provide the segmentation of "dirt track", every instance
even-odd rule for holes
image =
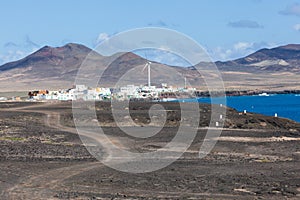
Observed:
[[[23,182],[19,183],[5,191],[6,198],[15,199],[42,199],[46,193],[49,197],[56,195],[52,191],[56,188],[60,188],[59,183],[68,178],[83,172],[91,170],[102,165],[100,162],[92,162],[56,169],[33,177]],[[35,104],[27,106],[10,109],[6,111],[20,111],[32,113],[41,113],[46,115],[45,124],[50,127],[54,128],[71,133],[77,134],[77,130],[74,128],[62,126],[60,123],[60,114],[56,112],[46,110],[42,111],[36,110],[29,110],[32,108],[46,107],[52,104],[46,104],[34,105]],[[103,160],[108,159],[107,155],[112,154],[111,149],[104,144],[101,146],[104,153],[103,156]],[[93,134],[88,132],[81,132],[82,136],[87,137],[91,137],[91,139],[100,141],[98,143],[103,143],[101,137],[93,137],[92,138]]]
[[[198,135],[190,149],[186,152],[182,158],[166,168],[155,172],[143,174],[130,174],[119,172],[102,165],[86,152],[69,120],[70,104],[30,104],[32,105],[13,106],[9,108],[1,104],[1,134],[3,139],[1,141],[0,186],[2,199],[123,199],[142,199],[173,198],[186,199],[190,198],[201,199],[284,199],[299,199],[300,190],[300,150],[299,133],[282,129],[239,130],[233,128],[223,131],[221,140],[207,157],[203,159],[198,158],[198,150],[205,134],[205,128],[199,129]],[[176,130],[176,125],[165,128],[163,133],[148,140],[137,140],[132,147],[137,151],[146,151],[158,149],[169,141]],[[106,132],[118,145],[122,144],[124,137],[118,128],[106,126]],[[102,151],[104,160],[111,153],[107,145],[103,143]],[[250,116],[252,120],[261,120],[260,116]],[[139,119],[143,120],[144,115],[140,112]],[[108,118],[99,119],[108,123]],[[87,133],[83,136],[91,137],[91,133]],[[284,121],[275,123],[282,125]],[[289,122],[289,129],[293,128]],[[19,119],[24,121],[16,123]],[[234,120],[230,119],[233,126]],[[274,119],[262,119],[266,121]]]

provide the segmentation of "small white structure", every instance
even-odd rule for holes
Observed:
[[[77,85],[76,84],[75,89],[77,92],[82,92],[88,89],[85,85]]]
[[[99,100],[103,100],[110,99],[112,95],[110,88],[97,88],[95,89],[96,91],[97,96],[98,94]]]
[[[61,101],[64,101],[75,100],[74,95],[73,94],[65,93],[59,93],[57,99]]]
[[[9,100],[5,97],[0,97],[0,101],[6,101]]]
[[[124,87],[120,87],[119,91],[116,94],[118,98],[123,99],[138,98],[139,87],[137,86],[132,85],[128,85]]]
[[[269,94],[264,92],[265,93],[257,94],[260,96],[271,96]]]
[[[58,100],[58,97],[59,91],[49,91],[49,92],[46,96],[46,100]]]

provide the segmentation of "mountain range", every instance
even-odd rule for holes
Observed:
[[[300,44],[290,44],[288,45],[282,46],[270,49],[265,48],[258,51],[245,57],[237,59],[232,61],[222,62],[216,62],[217,66],[222,70],[226,70],[229,67],[235,67],[235,69],[241,67],[264,71],[280,71],[293,72],[300,73]]]
[[[116,84],[120,78],[122,80],[121,84],[131,84],[133,79],[135,84],[147,84],[147,72],[143,69],[147,60],[131,52],[118,54],[108,57],[100,55],[84,45],[71,43],[60,47],[54,47],[46,46],[20,60],[4,64],[0,68],[0,91],[20,91],[38,89],[54,89],[71,87],[74,83],[79,68],[85,60],[88,55],[93,58],[92,68],[103,69],[103,73],[100,83],[104,86],[111,86]],[[223,62],[215,62],[222,75],[226,89],[268,90],[298,89],[297,81],[300,75],[300,45],[296,44],[289,44],[289,45],[268,49],[262,49],[245,57],[234,60]],[[184,85],[184,80],[182,76],[186,77],[193,86],[203,86],[204,90],[205,81],[201,74],[195,72],[195,67],[180,67],[170,66],[156,62],[152,62],[151,67],[151,78],[152,84],[156,85],[168,81],[170,85]],[[197,67],[208,64],[206,63],[199,63]],[[93,76],[95,72],[91,72],[86,76]],[[127,78],[122,76],[128,72]],[[109,67],[104,70],[109,62]]]

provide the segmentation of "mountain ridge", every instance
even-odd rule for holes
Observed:
[[[79,68],[86,58],[87,55],[92,55],[95,60],[94,67],[103,68],[107,67],[107,63],[113,61],[103,74],[106,87],[112,85],[128,71],[136,67],[140,67],[136,76],[132,76],[126,83],[130,84],[130,79],[134,79],[138,83],[142,84],[146,83],[146,74],[142,70],[147,60],[131,52],[125,52],[116,54],[109,57],[103,56],[83,45],[74,43],[69,43],[63,46],[57,47],[45,46],[31,54],[17,61],[7,63],[0,66],[0,89],[5,90],[14,90],[51,87],[54,88],[62,88],[69,87],[73,85]],[[300,44],[289,44],[269,49],[261,49],[247,56],[237,59],[223,62],[219,61],[215,62],[222,75],[225,82],[225,86],[229,88],[236,88],[240,87],[245,88],[249,86],[260,87],[264,86],[263,79],[269,79],[270,87],[286,87],[292,83],[284,83],[281,85],[272,80],[275,72],[281,79],[281,74],[288,75],[290,80],[300,74]],[[151,75],[153,82],[157,84],[163,81],[172,79],[174,85],[182,84],[182,78],[178,77],[174,78],[169,71],[174,70],[187,77],[192,81],[198,79],[202,76],[196,72],[195,67],[178,67],[170,66],[153,61],[152,66]],[[206,83],[203,81],[194,85],[202,85]],[[196,66],[200,67],[206,63],[201,63]],[[258,77],[264,75],[262,80]]]
[[[64,59],[69,59],[73,56],[74,59],[78,58],[78,56],[83,57],[85,56],[92,51],[91,49],[83,45],[73,43],[69,43],[61,47],[55,47],[47,46],[47,45],[43,47],[29,55],[19,60],[7,63],[0,66],[0,71],[4,71],[9,70],[16,68],[22,68],[27,67],[33,63],[34,62],[45,62],[50,61],[50,64],[52,61],[54,65],[57,64]]]
[[[250,67],[250,66],[254,67],[258,67],[262,70],[277,71],[291,71],[300,72],[300,44],[290,44],[286,45],[273,48],[264,48],[257,51],[247,56],[230,61],[221,62],[219,61],[216,62],[217,66],[221,68],[225,66],[235,67],[240,66]]]

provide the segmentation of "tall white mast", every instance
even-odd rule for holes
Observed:
[[[148,68],[148,86],[150,89],[151,83],[151,62],[149,61],[148,60],[144,67],[143,72],[146,67]]]
[[[151,83],[151,63],[149,60],[148,65],[148,86],[150,89]]]

